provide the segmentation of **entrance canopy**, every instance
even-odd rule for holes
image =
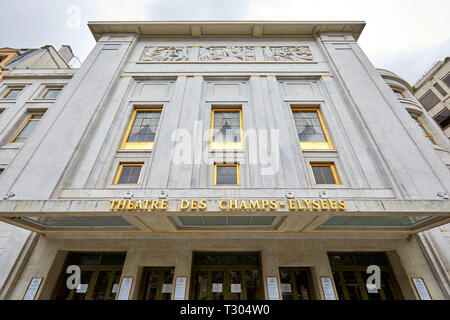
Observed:
[[[5,222],[37,232],[49,234],[54,233],[183,233],[236,232],[251,233],[255,232],[278,233],[334,234],[344,233],[351,234],[413,234],[450,222],[450,202],[443,200],[416,201],[412,200],[350,200],[316,199],[151,199],[128,199],[80,200],[8,200],[0,201],[0,219]]]

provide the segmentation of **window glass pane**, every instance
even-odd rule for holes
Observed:
[[[332,171],[331,166],[324,166],[326,167],[321,167],[323,175],[324,175],[326,183],[329,184],[334,184],[335,182]]]
[[[237,166],[218,166],[220,165],[216,166],[216,184],[229,184],[233,185],[237,184]]]
[[[98,253],[71,253],[68,258],[68,265],[73,264],[85,266],[88,265],[97,265],[99,262],[100,258],[100,254]]]
[[[442,129],[445,129],[450,123],[450,110],[448,109],[446,109],[434,117],[434,120],[439,124]]]
[[[312,167],[314,175],[314,177],[317,185],[318,184],[324,184],[326,183],[322,174],[322,172],[321,167],[315,166]]]
[[[37,121],[31,120],[27,122],[27,123],[22,130],[19,135],[19,136],[23,137],[27,137],[32,131],[36,125],[37,123]]]
[[[42,98],[49,99],[56,99],[58,96],[61,90],[62,89],[56,88],[50,88],[52,89],[48,89],[44,95],[44,97]]]
[[[322,165],[324,166],[313,165],[312,167],[316,183],[317,184],[336,184],[335,178],[334,178],[331,165]]]
[[[343,291],[343,285],[341,281],[341,279],[338,272],[334,271],[333,272],[333,277],[335,284],[336,289],[338,296],[338,300],[345,300],[345,297]]]
[[[12,142],[15,143],[20,143],[26,141],[26,140],[30,135],[38,123],[42,116],[41,114],[37,115],[38,114],[32,114],[27,120],[25,124],[21,130],[19,132]]]
[[[448,74],[443,80],[444,82],[447,86],[448,87],[450,88],[450,74]]]
[[[347,266],[355,264],[354,263],[354,262],[351,255],[349,254],[329,254],[329,258],[331,266],[345,265]]]
[[[439,93],[444,97],[448,94],[447,93],[438,83],[435,83],[434,86]]]
[[[137,111],[135,119],[128,138],[126,142],[154,142],[155,137],[160,118],[161,111]]]
[[[142,166],[140,164],[139,166],[133,165],[123,165],[121,174],[119,179],[117,183],[120,184],[125,184],[127,183],[134,184],[138,183],[139,178]]]
[[[217,176],[217,180],[216,183],[219,184],[227,184],[226,181],[226,177],[224,176]]]
[[[11,88],[13,89],[8,89],[6,94],[3,98],[11,99],[15,99],[20,93],[23,90],[20,88]]]
[[[295,270],[294,274],[294,278],[295,278],[298,297],[299,300],[310,300],[311,298],[309,290],[309,288],[307,280],[307,275],[306,271],[303,271]]]
[[[213,138],[213,142],[220,143],[228,143],[232,142],[236,143],[241,141],[241,130],[240,111],[214,111],[214,117]]]
[[[300,142],[325,142],[327,141],[324,134],[317,111],[293,111],[294,119],[296,125],[299,138]]]
[[[194,293],[194,299],[197,300],[206,300],[208,291],[207,285],[208,281],[208,272],[206,271],[196,271],[194,275],[195,280]]]
[[[430,90],[420,99],[421,104],[425,107],[426,110],[432,109],[431,108],[440,101],[438,97]]]
[[[357,273],[353,271],[344,271],[342,273],[344,277],[345,281],[345,285],[349,296],[349,300],[363,300],[363,297],[361,292],[359,283],[358,282]]]
[[[436,145],[436,143],[433,138],[426,129],[423,125],[421,121],[419,120],[418,116],[414,115],[411,115],[416,122],[419,127],[422,131],[424,135],[427,139],[432,145]]]
[[[101,264],[104,265],[121,265],[124,263],[125,259],[126,253],[105,253],[102,258],[101,260]]]
[[[292,281],[291,278],[291,271],[287,270],[280,269],[280,281],[281,285],[282,299],[285,300],[294,300],[293,287]]]

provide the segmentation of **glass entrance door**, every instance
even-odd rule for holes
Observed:
[[[254,300],[263,299],[262,279],[260,265],[259,253],[194,253],[191,291],[190,298],[196,300]]]
[[[171,300],[174,276],[175,267],[153,267],[151,268],[144,268],[144,293],[143,300]]]
[[[69,253],[59,284],[58,289],[55,295],[55,300],[114,300],[116,296],[125,257],[126,253]],[[66,282],[70,274],[65,273],[68,265],[76,265],[80,267],[81,271],[80,283],[78,287],[73,289],[68,288]]]
[[[315,299],[315,294],[314,292],[309,268],[280,268],[280,275],[281,291],[283,300],[310,300]]]
[[[401,293],[387,259],[385,253],[331,253],[329,257],[335,284],[339,300],[398,300],[402,299]],[[371,265],[376,265],[380,267],[381,273],[381,289],[367,289],[366,282],[370,274],[366,273],[367,267]]]

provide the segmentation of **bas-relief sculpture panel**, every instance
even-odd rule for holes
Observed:
[[[255,46],[248,46],[232,45],[230,46],[218,46],[200,47],[198,51],[198,61],[202,61],[206,62],[211,61],[229,61],[234,62],[256,61]],[[308,46],[266,46],[262,48],[264,56],[264,61],[284,62],[305,61],[313,61],[313,56]],[[151,46],[145,48],[140,61],[187,61],[191,47],[187,46]]]
[[[312,54],[308,46],[276,46],[278,47],[272,46],[267,46],[263,48],[264,56],[267,61],[303,61],[301,60],[312,61],[313,59]]]
[[[201,47],[199,51],[199,61],[255,61],[254,47],[248,46],[218,46],[216,47]]]
[[[188,59],[188,55],[189,47],[185,46],[152,46],[150,47],[145,47],[141,59],[143,61],[184,61]]]

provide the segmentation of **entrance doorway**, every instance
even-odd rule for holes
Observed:
[[[263,299],[264,293],[262,282],[262,278],[259,253],[194,253],[191,282],[190,298],[196,300],[259,300]]]
[[[173,267],[149,267],[144,269],[143,279],[144,290],[141,296],[143,300],[171,300],[173,284],[175,268]]]
[[[126,253],[90,253],[69,253],[67,258],[66,263],[59,281],[58,289],[54,297],[57,300],[115,300]],[[76,265],[80,267],[81,271],[81,280],[79,286],[73,289],[68,289],[66,282],[70,274],[66,274],[66,270],[69,265]]]
[[[398,300],[403,299],[398,285],[388,261],[387,257],[385,253],[331,253],[328,255],[339,300]],[[365,272],[370,265],[376,265],[380,267],[381,275],[381,288],[368,290],[365,283],[370,275]]]
[[[311,275],[309,268],[300,268],[290,267],[288,268],[279,268],[280,275],[281,291],[283,300],[312,300],[316,298],[314,293]]]

